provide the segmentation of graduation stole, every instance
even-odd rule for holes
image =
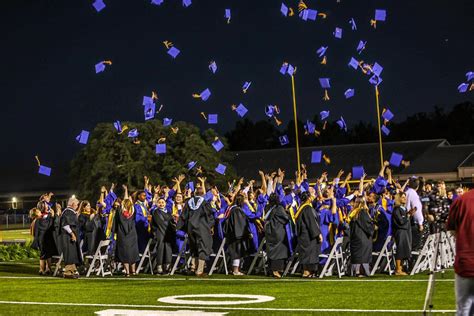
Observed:
[[[296,221],[300,215],[303,209],[307,206],[311,206],[311,201],[307,200],[309,201],[307,201],[300,206],[297,212],[294,216],[293,221]],[[291,215],[291,212],[290,213]]]
[[[106,230],[106,235],[107,239],[109,239],[111,234],[113,221],[115,213],[115,210],[113,209],[111,209],[109,213],[108,218]]]
[[[145,217],[148,223],[148,227],[147,228],[148,232],[151,232],[151,226],[148,220],[148,211],[146,207],[142,204],[143,203],[139,201],[135,203],[137,204],[135,205],[138,205],[142,211],[143,216]]]
[[[173,202],[172,209],[172,215],[174,216],[178,216],[180,215],[179,210],[176,204],[174,203]]]
[[[37,219],[36,217],[31,223],[30,228],[30,235],[34,237],[34,226]]]

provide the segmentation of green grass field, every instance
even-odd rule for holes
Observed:
[[[27,244],[31,239],[30,233],[29,229],[24,229],[6,230],[0,229],[0,242],[5,241],[22,240],[26,240]]]
[[[52,277],[41,277],[37,275],[37,264],[33,261],[11,263],[0,263],[0,315],[9,315],[72,314],[77,315],[92,315],[96,312],[111,309],[169,311],[185,310],[188,315],[191,311],[222,312],[231,315],[317,315],[374,315],[378,314],[397,315],[404,311],[414,315],[421,315],[429,276],[422,274],[411,277],[392,277],[379,275],[372,278],[359,279],[346,277],[342,279],[332,278],[306,280],[296,277],[278,280],[261,276],[251,276],[237,277],[221,275],[214,275],[206,279],[176,275],[172,277],[162,276],[140,275],[133,278],[126,278],[119,276],[100,278],[81,278],[77,280],[69,280]],[[203,306],[175,305],[158,302],[158,298],[174,295],[201,294],[216,294],[218,293],[264,295],[273,296],[274,300],[269,302],[240,305],[214,306]],[[454,291],[454,274],[451,269],[442,274],[437,274],[433,301],[435,311],[446,311],[443,315],[452,314],[455,308]]]

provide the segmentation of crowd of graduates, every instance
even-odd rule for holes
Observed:
[[[80,201],[74,196],[69,199],[66,208],[52,202],[52,193],[42,195],[37,206],[29,212],[32,218],[31,233],[34,237],[33,247],[40,250],[40,275],[51,274],[51,258],[62,254],[65,265],[64,278],[77,278],[85,254],[94,255],[101,240],[111,240],[108,252],[115,263],[120,265],[124,276],[137,274],[136,266],[151,238],[156,250],[153,254],[156,274],[169,274],[174,257],[184,246],[192,259],[187,273],[205,276],[208,270],[210,257],[226,238],[225,247],[234,275],[243,275],[264,237],[267,260],[273,277],[280,278],[289,259],[297,254],[304,279],[318,276],[325,259],[321,254],[328,254],[337,238],[342,237],[342,246],[350,256],[350,275],[363,277],[369,275],[374,252],[381,250],[388,236],[392,236],[395,244],[396,275],[405,275],[410,263],[413,251],[421,248],[428,235],[443,229],[452,200],[462,193],[462,189],[447,191],[444,182],[425,182],[422,178],[412,177],[402,183],[392,177],[386,161],[376,178],[368,180],[365,174],[357,181],[351,181],[351,174],[344,175],[342,169],[331,182],[325,172],[310,185],[305,165],[291,180],[285,179],[285,171],[279,170],[269,174],[259,171],[259,187],[253,179],[245,184],[243,179],[233,182],[223,191],[207,183],[205,176],[197,177],[196,183],[189,181],[183,186],[186,176],[180,175],[173,179],[173,185],[152,185],[146,176],[143,189],[130,193],[126,185],[120,190],[113,184],[108,188],[102,187],[95,207],[88,201]],[[116,191],[121,191],[123,196],[117,196]]]

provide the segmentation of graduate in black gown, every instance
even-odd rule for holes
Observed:
[[[124,267],[124,272],[127,277],[131,274],[136,274],[135,267],[136,263],[139,259],[138,239],[135,222],[135,215],[136,211],[134,207],[133,202],[126,193],[123,202],[118,199],[114,202],[115,215],[114,218],[114,231],[116,235],[116,239],[115,260],[122,263]]]
[[[31,226],[31,234],[33,238],[33,242],[31,247],[40,251],[40,264],[39,275],[49,275],[51,272],[51,257],[57,254],[57,250],[55,246],[54,239],[54,229],[53,225],[54,221],[54,212],[51,212],[44,214],[37,208],[30,209],[30,216],[33,220]]]
[[[288,244],[288,240],[285,226],[290,222],[290,217],[281,204],[278,195],[275,193],[271,193],[268,204],[265,217],[264,226],[266,242],[266,251],[270,267],[275,278],[280,278],[285,266],[285,262],[288,258],[290,254]]]
[[[62,212],[60,220],[60,226],[59,239],[61,244],[61,248],[65,265],[64,278],[78,278],[79,274],[77,270],[77,265],[82,263],[82,257],[79,245],[79,224],[77,211],[79,203],[76,197],[71,197],[68,201],[68,205]]]
[[[392,233],[395,241],[396,247],[396,253],[395,257],[396,261],[395,275],[408,275],[402,269],[402,261],[411,258],[411,241],[412,233],[411,235],[410,215],[415,211],[408,211],[405,206],[407,199],[405,193],[399,193],[395,199],[395,206],[392,215]]]
[[[156,196],[154,200],[156,199],[156,205],[153,205],[152,210],[152,225],[154,240],[156,244],[156,252],[157,274],[168,273],[172,260],[172,254],[176,241],[176,224],[174,219],[172,213],[167,211],[166,204],[166,200],[162,197],[158,197]]]
[[[319,261],[319,255],[321,252],[321,246],[322,238],[320,226],[320,220],[311,204],[311,196],[309,192],[305,191],[300,194],[301,205],[298,210],[295,216],[297,239],[297,246],[296,251],[299,255],[299,261],[303,268],[303,273],[302,277],[305,278],[315,277]]]
[[[187,201],[179,219],[177,228],[185,231],[188,235],[190,252],[192,257],[192,263],[190,273],[194,273],[198,276],[205,276],[204,272],[205,262],[212,252],[212,246],[213,240],[211,230],[214,225],[214,215],[211,207],[209,203],[204,200],[204,189],[201,187],[197,187],[195,191],[194,196]]]
[[[251,236],[246,216],[242,209],[245,201],[244,195],[238,194],[235,199],[233,204],[227,212],[224,224],[224,235],[226,239],[227,248],[232,262],[233,275],[242,275],[244,274],[240,271],[241,259],[245,257],[249,254],[249,244]]]
[[[89,255],[94,255],[100,241],[100,232],[101,224],[100,217],[96,215],[96,211],[92,208],[88,200],[82,200],[79,205],[79,221],[81,233],[84,242],[82,248],[83,253],[87,253]]]
[[[353,209],[349,216],[350,220],[350,248],[352,269],[352,273],[358,276],[370,276],[370,269],[369,265],[372,261],[372,250],[373,244],[372,237],[374,233],[374,223],[372,218],[370,217],[369,210],[363,196],[359,196],[355,200]],[[364,271],[361,271],[361,265],[362,267]]]

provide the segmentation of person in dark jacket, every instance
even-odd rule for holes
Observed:
[[[349,214],[350,220],[350,249],[351,255],[352,273],[361,277],[370,275],[370,269],[369,265],[372,260],[372,249],[373,245],[372,238],[374,231],[374,222],[370,216],[369,209],[366,204],[364,198],[360,196],[356,198],[353,211]],[[361,265],[363,270],[361,272]]]
[[[152,210],[152,224],[154,240],[156,244],[156,253],[157,273],[160,274],[167,273],[172,261],[172,253],[176,240],[176,225],[172,214],[166,210],[166,201],[163,197],[159,197],[156,202],[156,205],[153,205]]]
[[[139,257],[138,240],[134,216],[135,216],[135,210],[133,203],[126,192],[123,202],[118,199],[114,202],[115,215],[114,218],[114,230],[116,234],[116,239],[115,260],[123,264],[125,276],[128,277],[132,274],[136,274],[135,269],[136,262],[139,261]]]
[[[249,254],[250,231],[246,216],[242,209],[245,199],[244,195],[238,193],[233,204],[229,209],[226,215],[226,219],[224,223],[224,234],[232,263],[233,271],[233,275],[242,275],[244,274],[240,271],[241,259],[245,257]]]
[[[51,212],[44,214],[37,208],[30,209],[30,216],[33,220],[31,224],[30,232],[33,238],[33,241],[31,247],[40,251],[40,264],[39,275],[49,275],[51,272],[51,257],[57,254],[54,241],[53,228],[54,216],[54,212]]]
[[[215,221],[212,209],[209,203],[204,200],[204,189],[201,187],[197,187],[195,191],[194,196],[187,201],[183,210],[179,218],[177,229],[185,231],[188,235],[190,252],[192,257],[192,261],[190,273],[194,273],[200,277],[205,276],[204,271],[205,261],[210,255],[212,251],[212,243],[213,241],[211,231]]]
[[[396,247],[396,256],[395,254],[396,264],[395,275],[408,275],[402,269],[402,261],[411,258],[411,247],[412,243],[411,238],[412,238],[410,221],[410,217],[415,211],[408,211],[405,206],[407,201],[406,193],[400,193],[396,196],[395,203],[395,207],[393,211],[392,218],[392,233],[395,241]]]
[[[264,226],[266,242],[266,251],[269,261],[269,265],[275,278],[280,278],[285,266],[285,262],[288,258],[290,254],[288,244],[288,240],[285,226],[289,223],[290,218],[281,204],[278,196],[276,193],[272,193],[269,198],[268,208],[265,215]]]
[[[71,197],[68,201],[68,205],[62,212],[60,220],[60,227],[59,238],[65,266],[64,278],[78,278],[79,274],[77,270],[77,265],[82,263],[82,257],[79,245],[79,226],[77,210],[78,208],[79,202],[76,197]]]
[[[321,252],[321,246],[322,238],[320,226],[319,224],[320,220],[311,204],[311,195],[306,191],[300,194],[301,205],[298,210],[295,216],[297,239],[297,246],[296,251],[299,255],[299,261],[303,268],[303,273],[302,277],[305,278],[315,277],[317,271],[319,260],[319,255]]]
[[[96,211],[91,208],[89,201],[85,200],[80,202],[79,207],[79,223],[81,228],[82,236],[83,240],[84,240],[82,249],[83,253],[87,253],[89,255],[94,255],[100,241],[100,230],[101,226],[100,217],[96,215]]]

